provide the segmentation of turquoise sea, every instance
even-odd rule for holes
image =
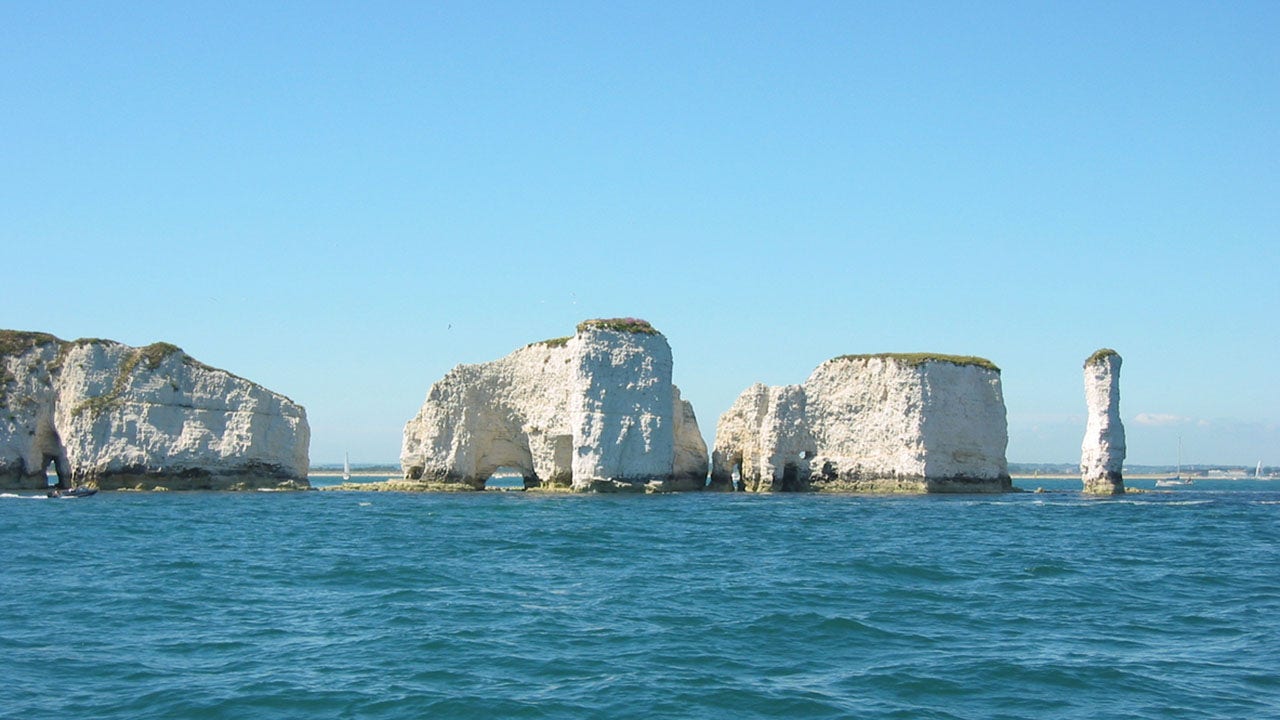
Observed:
[[[780,495],[565,496],[500,492],[418,495],[375,493],[106,493],[76,501],[0,496],[0,717],[18,719],[399,718],[1280,718],[1280,483],[1207,482],[1165,493],[1090,500],[1073,491],[1079,482],[1019,480],[1053,492],[982,496],[887,497]]]

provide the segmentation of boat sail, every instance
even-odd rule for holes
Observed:
[[[1257,466],[1255,470],[1255,480],[1262,478],[1261,472],[1262,466],[1261,460],[1260,462],[1259,460]]]
[[[351,477],[349,461],[349,453],[344,453],[344,462],[342,478],[344,482],[349,481]]]
[[[1191,485],[1194,481],[1189,478],[1185,479],[1181,477],[1181,464],[1182,442],[1181,436],[1179,436],[1177,470],[1175,476],[1169,478],[1161,479],[1156,481],[1156,487]]]

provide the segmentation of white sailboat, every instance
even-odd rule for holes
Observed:
[[[1255,480],[1262,479],[1261,471],[1262,465],[1261,461],[1259,461],[1255,470]]]
[[[1175,476],[1168,478],[1157,480],[1155,484],[1160,487],[1191,485],[1194,481],[1189,478],[1183,479],[1181,476],[1181,459],[1182,445],[1181,436],[1179,436],[1177,470]]]
[[[344,453],[344,464],[342,478],[344,482],[349,481],[351,477],[349,461],[349,453]]]

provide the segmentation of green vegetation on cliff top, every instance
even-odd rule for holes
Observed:
[[[138,352],[140,359],[146,362],[148,369],[155,370],[164,359],[175,353],[182,353],[181,348],[169,343],[161,342],[157,342],[139,349]]]
[[[1117,356],[1120,354],[1113,349],[1107,348],[1103,348],[1096,351],[1085,361],[1084,366],[1087,366],[1094,363],[1100,362],[1111,356]]]
[[[862,354],[844,355],[834,358],[835,361],[851,360],[890,359],[909,366],[916,366],[932,361],[949,363],[961,366],[975,366],[1000,373],[1000,368],[990,361],[984,358],[973,356],[963,356],[932,353],[876,353],[874,354]]]
[[[529,347],[536,345],[545,345],[553,348],[566,346],[568,342],[572,339],[572,336],[553,338],[533,343],[530,343]]]
[[[115,341],[96,338],[81,338],[70,342],[64,341],[49,333],[8,330],[0,330],[0,356],[18,355],[40,345],[55,344],[64,351],[72,347],[80,347],[93,344],[122,345]],[[174,353],[182,352],[181,348],[169,343],[157,342],[138,349],[133,353],[139,357],[131,360],[134,366],[141,360],[146,360],[148,368],[154,369],[166,358]]]
[[[139,364],[145,364],[148,370],[156,370],[165,359],[176,353],[183,354],[183,360],[185,364],[209,370],[216,370],[185,355],[179,347],[170,343],[158,342],[139,348],[133,348],[121,364],[111,390],[100,396],[88,398],[71,410],[75,416],[88,410],[95,415],[117,403],[122,395],[130,377]],[[0,357],[20,355],[40,345],[56,344],[59,350],[58,355],[49,365],[48,370],[56,374],[60,371],[66,355],[73,348],[96,344],[118,346],[123,345],[115,341],[96,338],[82,338],[67,342],[47,333],[10,330],[0,330]],[[6,369],[0,382],[6,385],[15,379]]]
[[[0,356],[19,355],[37,346],[47,344],[63,342],[56,337],[47,333],[10,330],[0,330]]]
[[[578,324],[577,328],[579,332],[589,329],[599,329],[630,333],[656,335],[660,334],[648,321],[641,319],[628,317],[626,318],[596,319],[586,320]]]
[[[139,364],[144,364],[148,370],[156,371],[164,360],[175,354],[180,354],[184,365],[202,370],[222,373],[240,380],[245,380],[233,373],[203,363],[186,354],[180,347],[166,342],[158,342],[139,348],[131,348],[115,341],[96,338],[82,338],[72,341],[64,341],[49,333],[9,330],[0,330],[0,358],[20,355],[40,345],[53,344],[58,345],[58,355],[48,366],[48,371],[56,376],[60,372],[66,356],[71,349],[88,345],[122,346],[130,351],[121,363],[111,390],[100,396],[88,398],[71,410],[73,414],[78,415],[87,410],[96,415],[119,401],[130,377]],[[17,379],[4,366],[0,364],[0,405],[7,405],[6,385]]]

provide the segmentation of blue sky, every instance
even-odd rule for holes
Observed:
[[[1084,424],[1081,362],[1100,346],[1123,354],[1122,405],[1132,463],[1172,463],[1182,435],[1184,462],[1280,463],[1280,282],[1280,5],[1273,3],[106,3],[2,2],[0,14],[0,236],[4,265],[0,326],[145,344],[161,340],[302,402],[312,423],[312,463],[395,461],[403,425],[450,366],[497,358],[531,341],[569,334],[581,318],[643,316],[665,333],[673,348],[676,378],[710,441],[717,418],[751,382],[799,383],[824,359],[849,352],[926,351],[981,355],[1002,366],[1012,462],[1076,461]]]

